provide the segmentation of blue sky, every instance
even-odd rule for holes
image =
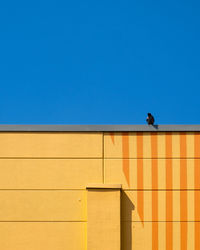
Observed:
[[[0,124],[144,124],[147,112],[154,114],[157,124],[200,124],[200,2],[196,0],[182,0],[154,1],[142,0],[138,1],[126,0],[121,1],[107,0],[96,1],[92,0],[54,1],[49,0],[17,1],[8,0],[0,2]]]

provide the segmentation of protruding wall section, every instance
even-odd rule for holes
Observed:
[[[121,185],[91,185],[87,187],[87,217],[88,215],[87,222],[87,250],[121,250],[121,239],[120,234],[121,236],[120,217],[120,193]]]

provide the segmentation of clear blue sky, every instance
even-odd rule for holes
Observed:
[[[132,0],[94,0],[53,0],[16,1],[10,0],[0,2],[0,124],[144,124],[147,112],[154,114],[157,124],[200,124],[200,2],[196,0],[170,0],[166,1]]]

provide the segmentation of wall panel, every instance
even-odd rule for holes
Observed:
[[[24,158],[28,157],[35,158],[63,158],[102,158],[102,133],[0,133],[0,157],[17,157]]]
[[[159,191],[152,190],[148,190],[144,192],[144,221],[153,221],[152,214],[152,197],[156,191],[157,192],[158,198],[158,221],[167,221],[166,216],[167,206],[166,199],[167,193],[171,192],[173,199],[173,221],[185,221],[184,217],[181,217],[181,206],[180,199],[182,195],[187,196],[187,202],[184,207],[182,207],[187,214],[187,221],[195,221],[194,212],[195,207],[194,206],[194,197],[198,192],[200,196],[200,190],[177,190],[169,191],[165,190]],[[130,190],[128,191],[122,191],[122,215],[121,219],[124,221],[141,221],[138,212],[138,201],[137,196],[140,191],[136,191]]]
[[[142,158],[152,158],[151,151],[151,135],[156,134],[158,146],[158,151],[157,158],[166,158],[166,134],[172,134],[172,158],[180,158],[180,134],[186,134],[187,142],[187,158],[194,158],[194,133],[188,132],[187,133],[175,132],[170,133],[168,132],[157,132],[153,133],[145,132],[126,132],[124,133],[105,133],[104,138],[104,154],[105,158],[126,158],[126,154],[124,154],[123,148],[125,145],[125,143],[128,143],[129,153],[129,158],[138,158],[138,152],[140,141],[138,138],[141,138],[143,152]],[[127,136],[128,138],[128,142],[122,139]],[[182,155],[181,158],[185,158]]]
[[[36,159],[0,159],[0,189],[84,189],[88,183],[102,183],[102,159]]]
[[[86,191],[65,190],[41,191],[25,190],[27,191],[19,190],[5,190],[0,192],[0,221],[86,221]]]
[[[66,222],[56,223],[48,222],[44,223],[40,222],[0,222],[0,245],[2,250],[49,250],[64,250],[68,249],[73,250],[86,250],[86,223],[82,222]]]
[[[169,249],[166,238],[166,228],[169,224],[172,229],[171,234],[172,232],[172,249],[176,250],[187,249],[197,250],[199,248],[195,248],[195,225],[200,227],[200,222],[144,222],[144,224],[138,222],[122,222],[122,250],[153,250],[157,249],[162,250],[167,250]],[[157,246],[153,245],[155,242],[152,236],[153,235],[152,231],[154,224],[158,224],[158,237]],[[187,224],[187,234],[186,238],[182,239],[181,230],[181,225],[185,225],[183,224]],[[181,248],[181,242],[183,239],[185,244],[183,248]]]
[[[157,159],[158,179],[158,185],[156,188],[152,183],[152,173],[154,166],[152,166],[152,159],[144,159],[140,162],[136,159],[104,159],[105,173],[105,180],[107,184],[114,183],[122,183],[124,189],[138,189],[138,184],[139,186],[138,179],[138,168],[142,168],[143,173],[142,177],[143,185],[143,189],[167,189],[166,183],[168,163],[172,163],[172,167],[173,175],[172,174],[173,189],[186,189],[180,185],[180,181],[181,161],[180,159]],[[184,161],[186,161],[187,167],[187,189],[195,189],[194,180],[194,159],[188,159]],[[126,175],[124,170],[125,162],[126,161],[129,167],[129,183],[127,180]],[[200,169],[200,164],[196,167]],[[143,165],[138,165],[141,164]]]

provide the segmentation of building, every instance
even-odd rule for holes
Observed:
[[[139,125],[121,126],[115,125],[67,126],[20,126],[6,126],[0,125],[0,250],[149,250],[200,250],[200,126],[192,125],[145,126]]]

